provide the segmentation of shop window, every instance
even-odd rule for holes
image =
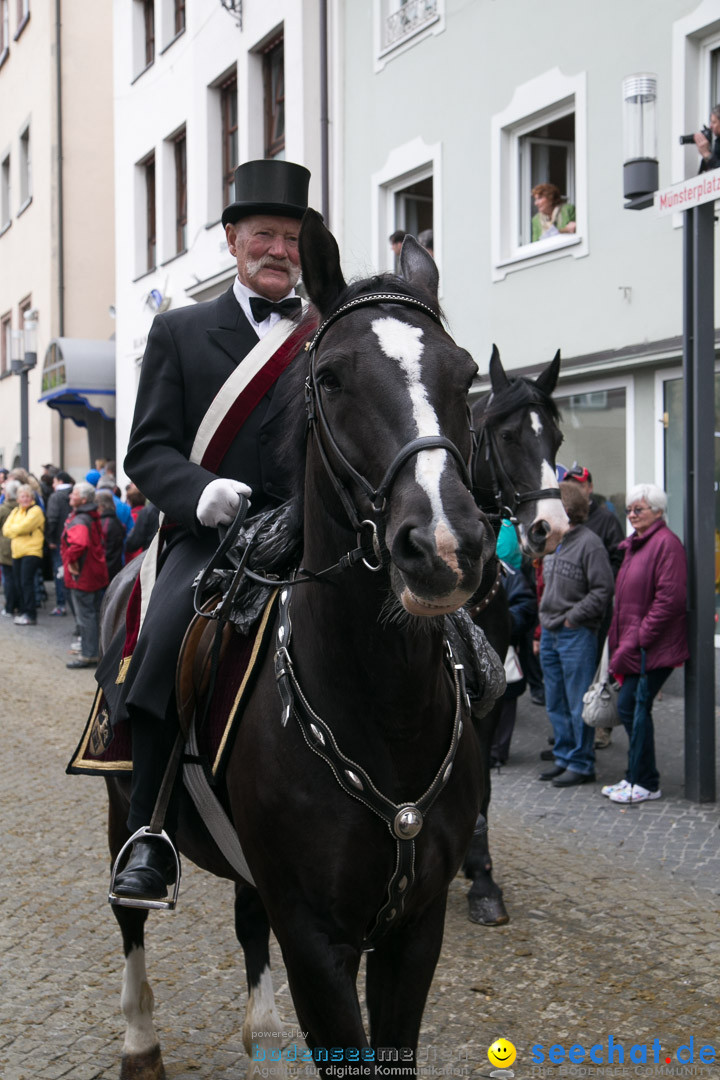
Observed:
[[[567,395],[555,393],[554,398],[561,412],[564,440],[557,460],[568,469],[577,463],[588,468],[593,476],[594,495],[599,501],[608,503],[614,509],[625,529],[624,512],[628,471],[627,454],[627,422],[626,389],[616,387]]]
[[[186,22],[185,0],[174,0],[174,32],[176,36],[185,30]]]

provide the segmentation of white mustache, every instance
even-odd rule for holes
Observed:
[[[279,259],[266,254],[255,260],[248,260],[247,265],[247,269],[250,275],[255,276],[264,268],[270,268],[276,270],[283,271],[287,273],[293,286],[299,278],[300,270],[287,258]]]

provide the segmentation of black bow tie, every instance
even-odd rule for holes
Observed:
[[[269,317],[271,313],[276,312],[282,316],[286,317],[290,317],[300,312],[302,305],[301,297],[294,297],[288,298],[276,303],[261,297],[250,297],[249,299],[251,310],[254,320],[259,324]]]

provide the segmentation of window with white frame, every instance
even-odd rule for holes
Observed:
[[[133,7],[133,76],[137,77],[154,63],[156,50],[155,31],[155,9],[154,0],[134,0]]]
[[[4,376],[10,371],[10,367],[12,355],[12,312],[7,312],[0,320],[0,377]]]
[[[435,260],[441,269],[441,216],[435,214],[435,207],[442,206],[442,163],[441,144],[430,145],[418,138],[391,151],[381,170],[372,176],[374,194],[373,219],[373,262],[379,267],[389,270],[396,269],[396,255],[389,238],[397,231],[407,232],[417,237],[430,231],[431,237],[423,236],[420,241],[432,248]]]
[[[30,128],[28,124],[20,134],[19,145],[19,186],[20,210],[32,199],[32,170]]]
[[[492,118],[492,169],[491,202],[493,276],[500,281],[508,272],[571,254],[576,257],[587,254],[586,140],[585,75],[566,77],[555,69],[517,89],[510,106]]]
[[[444,0],[375,0],[375,29],[376,55],[381,61],[432,33],[437,33],[444,29]]]
[[[672,180],[676,182],[697,173],[700,161],[695,144],[680,145],[679,135],[694,133],[708,123],[711,109],[720,102],[720,19],[716,2],[705,0],[691,14],[673,23],[673,83],[671,95],[672,107]]]
[[[3,228],[10,224],[12,214],[11,191],[11,158],[9,153],[3,159],[0,165],[0,228]]]
[[[186,29],[186,7],[185,0],[161,0],[159,34],[159,43],[162,51],[166,50]]]
[[[9,47],[10,36],[9,19],[9,0],[0,0],[0,56],[6,53]]]

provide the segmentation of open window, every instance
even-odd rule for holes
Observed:
[[[678,182],[698,172],[700,160],[695,144],[681,145],[678,136],[695,132],[708,123],[711,109],[720,102],[720,18],[716,4],[710,0],[705,0],[691,14],[673,23],[672,154],[672,182]],[[680,224],[682,216],[678,213],[675,224]]]
[[[375,265],[387,270],[396,270],[396,255],[390,243],[390,236],[399,230],[420,238],[420,234],[431,230],[432,240],[424,237],[420,241],[432,247],[434,259],[441,270],[442,236],[442,220],[440,210],[442,203],[442,161],[440,144],[428,145],[418,138],[392,151],[382,169],[372,177],[374,196],[374,243],[373,258]]]
[[[587,254],[586,114],[584,76],[566,77],[554,70],[517,89],[510,106],[492,118],[492,182],[491,193],[493,278],[500,281],[509,272],[570,254],[576,257]],[[536,206],[532,193],[538,185],[553,185],[553,209]]]

